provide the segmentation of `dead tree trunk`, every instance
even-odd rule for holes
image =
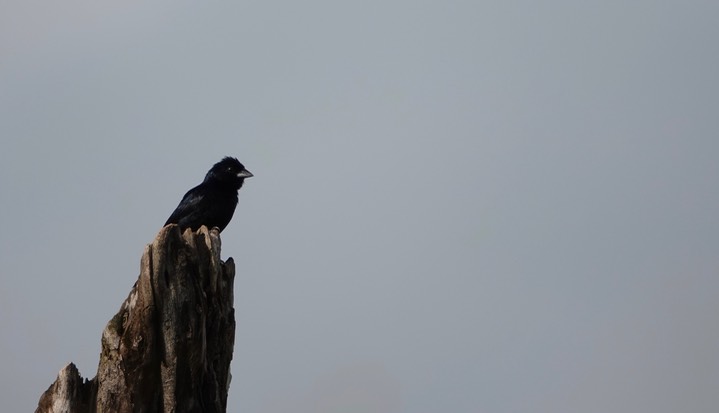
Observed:
[[[157,412],[225,412],[230,378],[229,367],[233,351],[235,326],[233,302],[234,263],[232,257],[223,263],[220,259],[220,238],[217,230],[209,231],[204,227],[195,232],[187,230],[182,235],[177,225],[169,225],[161,230],[152,244],[146,246],[141,262],[140,276],[117,314],[109,321],[102,334],[102,349],[96,378],[84,381],[72,363],[61,370],[57,379],[41,397],[36,413]]]

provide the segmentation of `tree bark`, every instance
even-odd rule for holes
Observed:
[[[41,397],[35,413],[156,412],[225,412],[230,379],[229,367],[233,351],[235,326],[233,300],[234,263],[231,257],[224,264],[220,258],[220,236],[216,229],[209,231],[205,226],[194,232],[188,229],[183,234],[175,224],[163,227],[152,244],[146,246],[141,262],[140,276],[117,314],[109,321],[102,334],[102,348],[96,378],[84,381],[72,363],[61,370],[57,379]]]

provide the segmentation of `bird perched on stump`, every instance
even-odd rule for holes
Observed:
[[[164,225],[173,224],[178,224],[182,230],[190,228],[194,231],[204,225],[209,228],[216,227],[221,231],[227,226],[233,215],[238,202],[238,191],[243,185],[245,179],[254,176],[234,157],[225,157],[208,171],[202,183],[191,189],[186,193],[177,207]]]

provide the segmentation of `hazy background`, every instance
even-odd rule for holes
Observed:
[[[237,333],[228,411],[248,413],[400,412],[404,413],[627,412],[714,412],[719,404],[719,43],[719,1],[433,1],[52,2],[0,1],[0,398],[3,412],[30,412],[63,365],[74,360],[85,377],[95,376],[103,327],[118,309],[138,276],[140,255],[187,190],[201,181],[208,168],[226,154],[237,156],[255,175],[242,189],[236,217],[223,233],[223,257],[235,257]]]

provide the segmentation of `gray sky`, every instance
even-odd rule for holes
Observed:
[[[236,155],[255,175],[242,190],[234,220],[223,233],[223,257],[235,257],[237,334],[228,411],[250,413],[318,413],[713,412],[719,404],[719,213],[719,23],[719,3],[707,1],[502,2],[332,1],[278,2],[34,2],[0,2],[0,263],[0,397],[7,412],[31,411],[60,368],[74,360],[85,377],[95,376],[103,326],[116,313],[138,275],[140,255],[187,189],[200,182],[208,168],[224,155]]]

